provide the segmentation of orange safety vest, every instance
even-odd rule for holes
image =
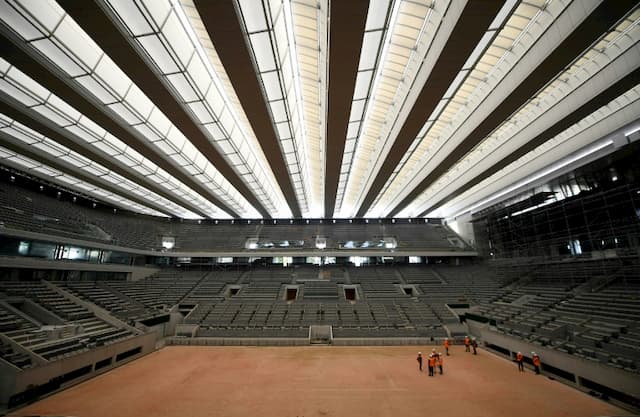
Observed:
[[[464,342],[465,345],[469,345],[470,341],[471,340],[467,337],[465,337]]]
[[[541,362],[539,357],[538,356],[534,356],[533,359],[533,364],[536,366],[540,366]]]
[[[516,359],[519,362],[523,361],[523,355],[521,354],[517,354]]]
[[[438,358],[438,364],[439,366],[443,366],[443,357],[440,355]]]
[[[431,367],[435,367],[436,360],[435,356],[430,356],[429,359],[429,366]]]
[[[444,342],[444,345],[447,349],[449,346],[449,341],[447,338]]]

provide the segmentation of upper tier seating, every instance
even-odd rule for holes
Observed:
[[[174,251],[219,251],[232,249],[243,252],[247,238],[257,238],[261,249],[252,252],[269,251],[269,247],[261,246],[271,243],[275,248],[286,243],[288,249],[314,249],[316,236],[326,238],[327,248],[339,248],[351,241],[359,245],[368,240],[371,249],[380,249],[381,239],[391,237],[396,238],[398,250],[422,249],[452,251],[471,250],[448,226],[419,221],[409,224],[376,222],[352,224],[346,223],[300,224],[278,223],[262,220],[246,220],[235,222],[192,221],[140,215],[121,210],[114,212],[100,207],[93,209],[54,198],[10,184],[2,183],[0,187],[0,233],[3,228],[42,233],[47,235],[65,237],[111,244],[127,248],[162,251],[162,236],[175,237]]]

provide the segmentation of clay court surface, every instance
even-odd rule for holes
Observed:
[[[454,347],[452,356],[445,358],[444,375],[431,378],[417,370],[416,354],[419,348],[424,353],[431,352],[431,347],[404,347],[168,347],[10,414],[14,416],[147,417],[250,416],[306,416],[362,416],[519,417],[574,416],[578,417],[628,415],[624,411],[555,381],[528,371],[524,374],[518,373],[514,364],[482,350],[475,357],[460,347]]]

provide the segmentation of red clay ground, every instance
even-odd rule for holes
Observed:
[[[562,384],[530,372],[518,373],[514,364],[481,350],[475,357],[457,346],[452,349],[452,356],[445,358],[444,375],[431,378],[417,370],[416,354],[419,349],[424,353],[431,352],[431,347],[391,347],[168,347],[131,363],[15,412],[11,416],[151,417],[272,416],[310,417],[323,416],[366,416],[513,417],[577,417],[627,415],[624,411]]]

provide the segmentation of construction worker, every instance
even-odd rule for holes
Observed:
[[[443,375],[443,356],[439,351],[437,359],[437,364],[441,375]]]
[[[478,346],[475,336],[472,340],[473,354],[476,355],[477,355],[477,346]]]
[[[449,349],[450,343],[448,338],[445,338],[444,343],[444,347],[446,351],[446,355],[449,356]]]
[[[423,369],[423,367],[422,369],[423,363],[423,358],[421,352],[418,352],[417,361],[419,365],[419,369],[421,373]]]
[[[521,352],[517,352],[516,356],[516,360],[518,367],[518,371],[521,372],[525,372],[524,367],[523,361],[524,357],[522,353]]]
[[[434,376],[434,369],[436,365],[436,355],[434,355],[433,353],[429,356],[428,363],[429,376],[432,377]]]
[[[541,362],[540,357],[534,352],[532,352],[532,359],[534,367],[536,374],[540,375],[540,370]]]
[[[464,341],[465,348],[465,352],[470,352],[470,340],[469,336],[465,336]]]

